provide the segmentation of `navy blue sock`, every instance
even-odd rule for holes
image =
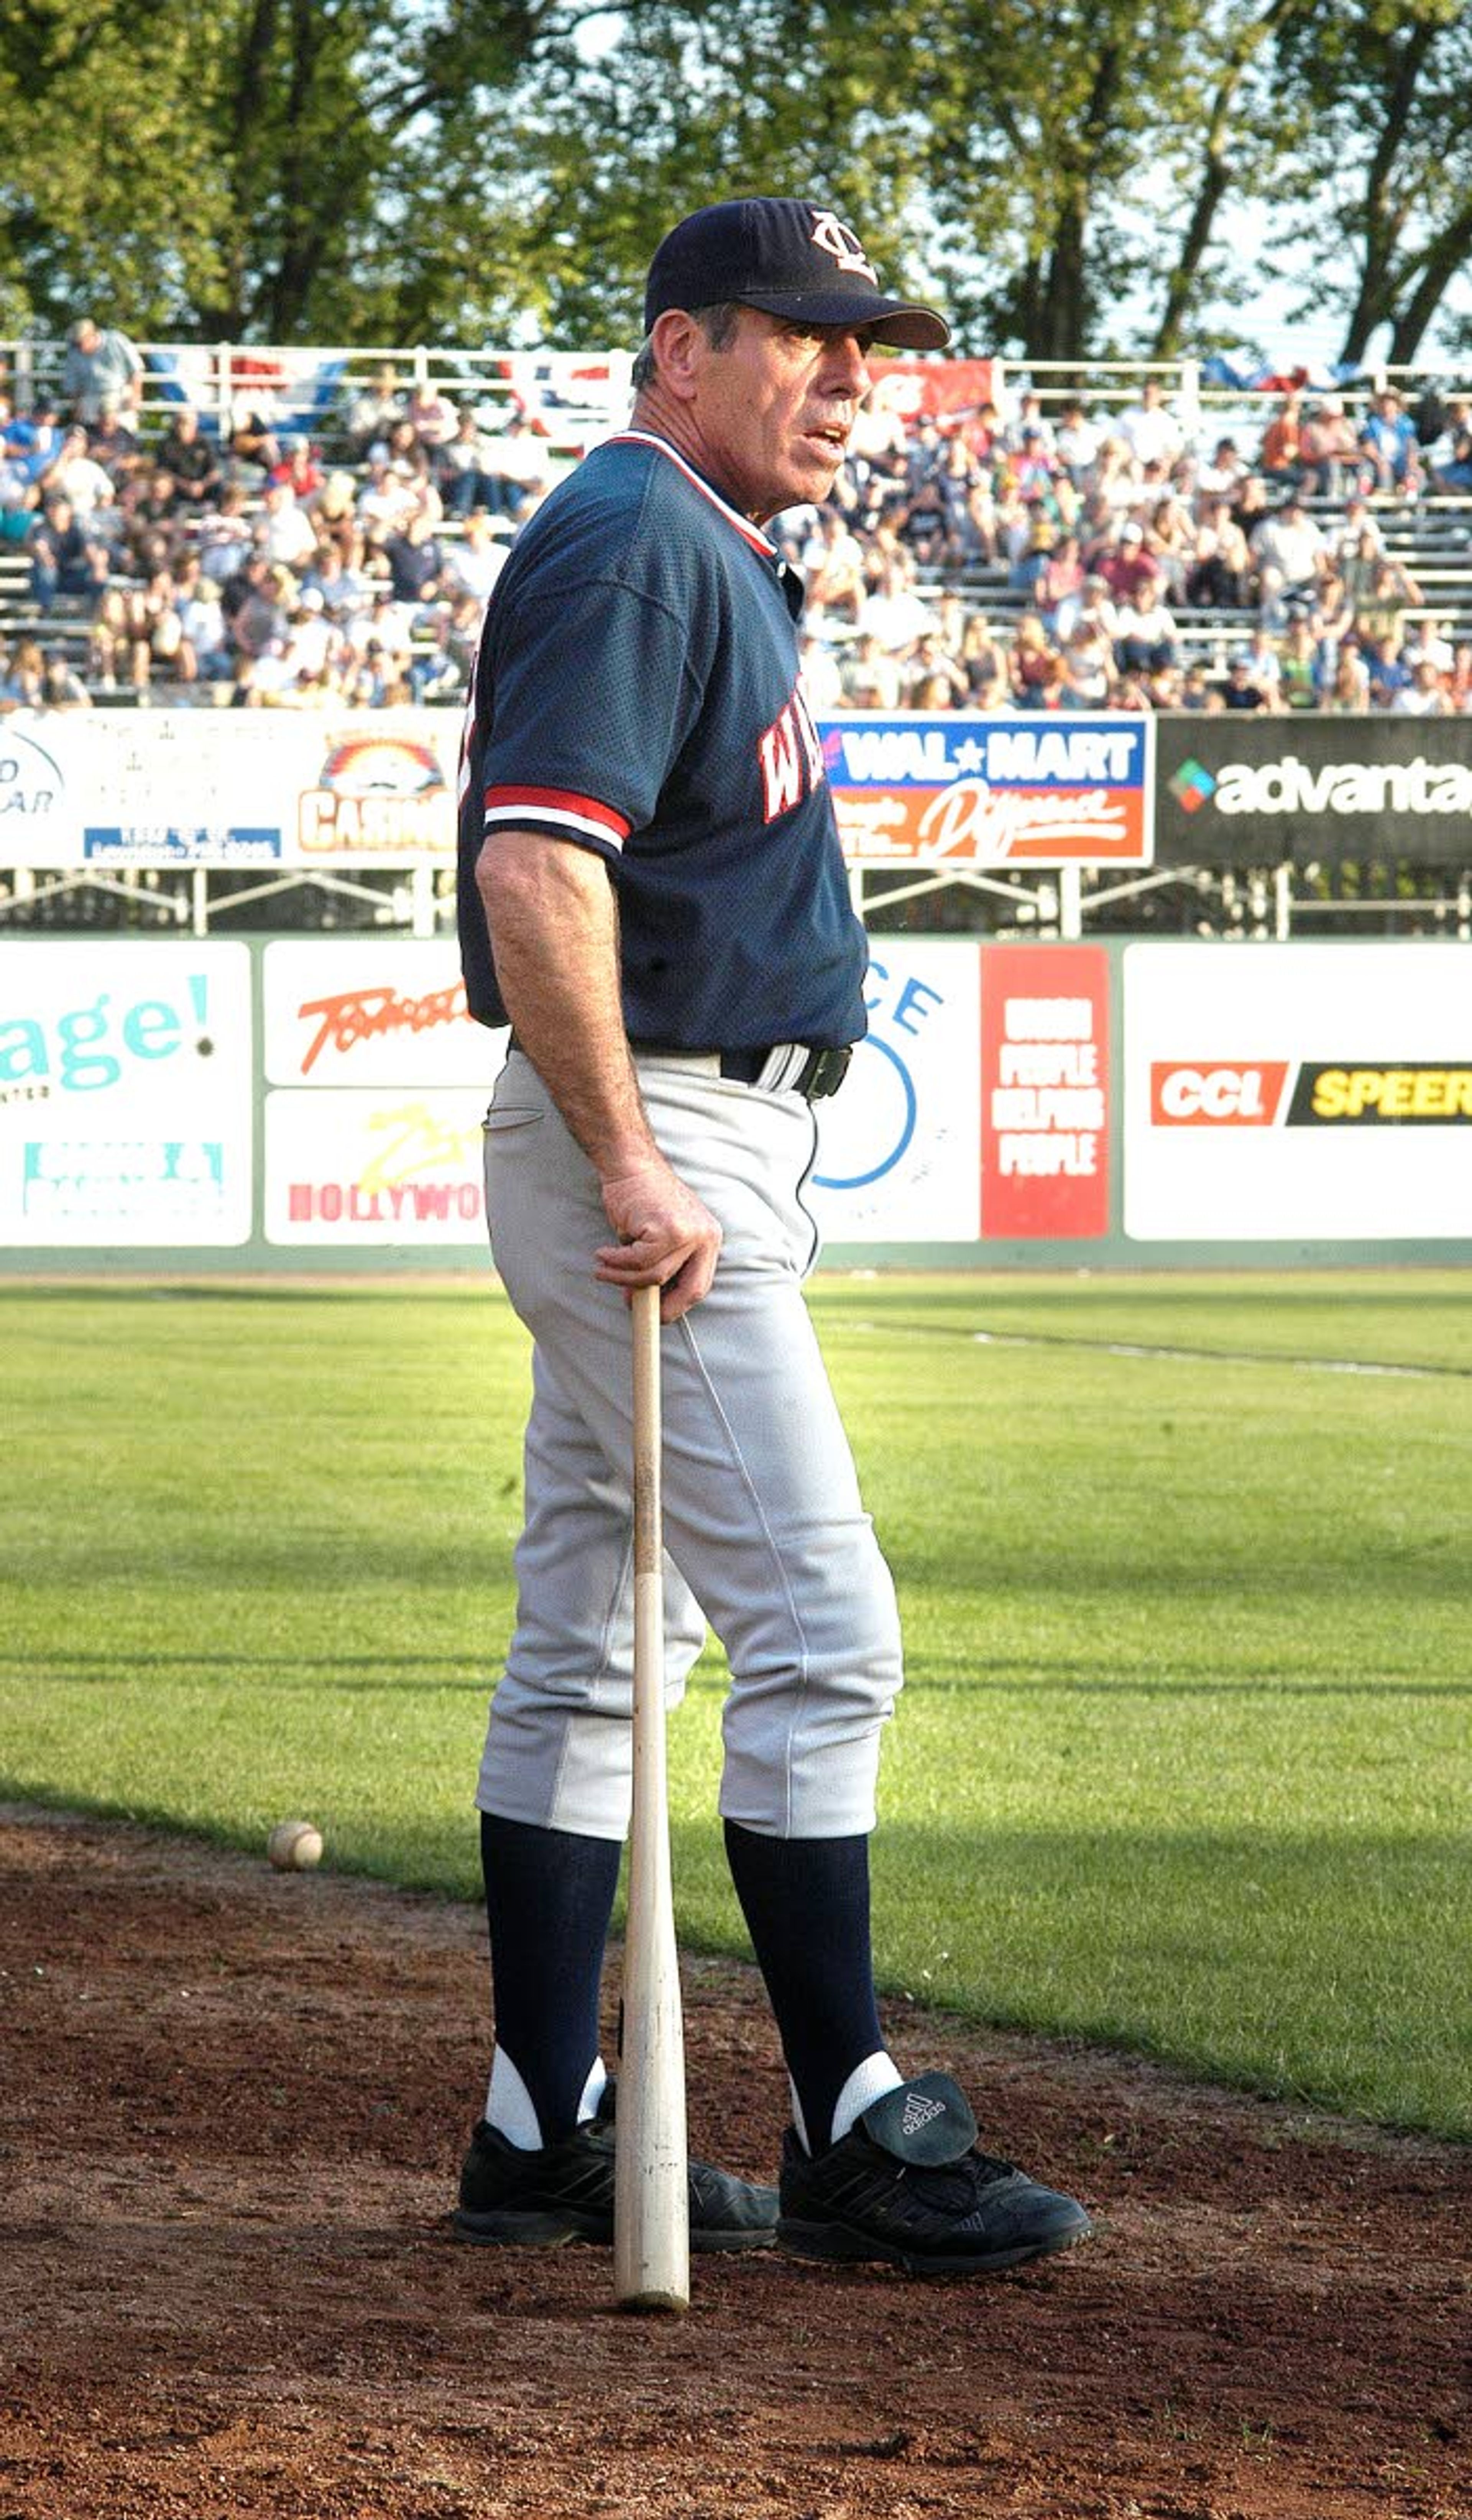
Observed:
[[[600,1991],[604,1946],[620,1864],[620,1843],[481,1815],[481,1858],[491,1954],[496,2040],[516,2067],[535,2106],[544,2144],[556,2141],[577,2125],[578,2107],[600,2046]]]
[[[789,2073],[795,2085],[810,2147],[816,2153],[828,2147],[834,2105],[853,2069],[884,2046],[872,1984],[870,1922],[869,1841],[867,1835],[825,1839],[784,1839],[761,1835],[728,1821],[724,1831],[730,1868],[775,2014]]]

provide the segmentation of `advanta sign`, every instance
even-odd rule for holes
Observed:
[[[1431,720],[1316,716],[1306,713],[1279,716],[1240,713],[1163,717],[1158,721],[1157,861],[1165,865],[1219,864],[1265,867],[1291,860],[1334,863],[1395,851],[1424,865],[1472,863],[1472,743],[1466,719]]]

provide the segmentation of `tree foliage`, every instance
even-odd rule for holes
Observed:
[[[1347,360],[1384,338],[1395,359],[1413,358],[1472,250],[1472,9],[1467,0],[630,0],[614,15],[582,0],[0,0],[0,329],[56,329],[91,303],[141,336],[385,344],[433,336],[590,344],[638,339],[643,267],[672,218],[720,193],[763,190],[822,197],[853,218],[894,284],[943,294],[964,347],[1064,361],[1110,354],[1167,355],[1252,336],[1265,232],[1308,270],[1305,301],[1342,310]]]

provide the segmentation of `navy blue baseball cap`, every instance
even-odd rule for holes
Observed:
[[[950,340],[950,327],[934,310],[885,294],[855,232],[834,212],[806,202],[756,197],[723,202],[695,211],[677,225],[657,248],[647,274],[644,326],[647,335],[660,314],[675,307],[689,312],[732,300],[800,323],[869,330],[884,345],[913,350],[942,349]]]

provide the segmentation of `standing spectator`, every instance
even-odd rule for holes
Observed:
[[[131,414],[140,408],[143,359],[126,335],[115,329],[103,330],[90,315],[79,318],[71,328],[62,373],[62,397],[72,417],[89,429],[105,413]]]

